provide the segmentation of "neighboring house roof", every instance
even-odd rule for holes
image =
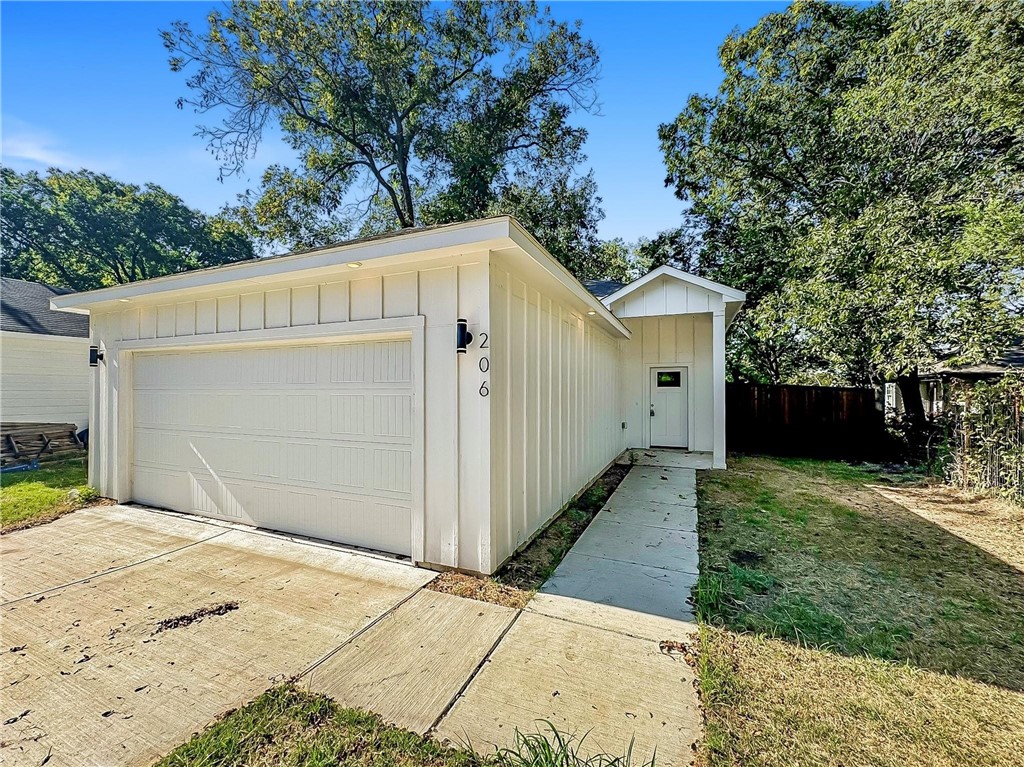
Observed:
[[[622,289],[627,284],[617,280],[596,279],[580,280],[586,289],[596,297],[602,299]]]
[[[1024,340],[1008,347],[1003,353],[991,360],[987,360],[973,365],[959,366],[949,365],[941,363],[932,368],[925,377],[966,377],[1000,375],[1004,374],[1013,370],[1024,370]]]
[[[89,336],[89,317],[51,310],[50,302],[53,297],[68,294],[74,291],[2,276],[0,280],[0,330],[13,332],[85,338]]]

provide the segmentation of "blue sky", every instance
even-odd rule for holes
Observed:
[[[133,183],[156,182],[195,207],[211,212],[234,200],[238,192],[254,185],[266,164],[291,160],[290,150],[278,140],[267,142],[242,177],[219,182],[217,164],[194,133],[197,115],[176,108],[175,100],[185,93],[184,77],[170,72],[158,32],[179,18],[200,26],[214,2],[119,2],[111,3],[3,2],[0,12],[0,111],[2,118],[2,161],[18,170],[87,167]],[[583,20],[583,30],[601,50],[600,116],[580,115],[575,120],[589,130],[587,153],[597,179],[606,215],[600,235],[632,240],[678,224],[682,205],[663,184],[665,172],[656,134],[658,124],[673,119],[690,93],[714,91],[721,78],[716,49],[730,30],[749,28],[765,13],[783,8],[784,4],[755,2],[556,2],[550,7],[558,18]]]

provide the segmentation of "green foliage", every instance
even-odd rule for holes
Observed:
[[[562,734],[551,722],[543,721],[544,729],[534,733],[523,733],[517,730],[514,735],[513,746],[497,751],[496,761],[497,767],[629,767],[634,764],[632,757],[633,741],[631,740],[625,755],[617,756],[600,753],[587,756],[580,752],[587,736],[578,737]],[[643,763],[643,767],[654,767],[656,759],[652,759]]]
[[[225,767],[239,765],[303,765],[394,765],[398,767],[475,767],[484,763],[470,752],[445,748],[436,742],[386,724],[375,714],[342,707],[325,696],[310,693],[287,684],[268,691],[248,704],[232,712],[172,751],[157,763],[161,767]]]
[[[952,423],[947,472],[950,480],[960,487],[973,491],[995,490],[1024,503],[1024,374],[1008,374],[992,381],[970,382],[955,382],[949,396],[949,410]]]
[[[868,383],[903,376],[951,352],[957,362],[973,362],[994,353],[1020,331],[1024,272],[1024,118],[1024,31],[1018,2],[934,3],[915,1],[863,7],[803,1],[763,18],[752,30],[727,38],[720,51],[725,76],[717,95],[692,97],[677,119],[659,130],[671,184],[690,207],[686,218],[704,236],[699,267],[713,277],[747,290],[750,300],[734,335],[730,357],[733,374],[758,380]]]
[[[298,157],[298,168],[270,167],[259,192],[245,195],[235,216],[260,239],[290,247],[323,244],[354,228],[366,234],[419,225],[465,220],[500,212],[519,216],[554,254],[574,270],[587,271],[584,255],[596,242],[595,227],[602,214],[590,176],[576,176],[586,132],[569,124],[574,110],[596,110],[597,50],[575,24],[560,23],[534,3],[460,1],[438,7],[425,2],[311,3],[263,3],[241,0],[225,11],[212,11],[206,31],[195,31],[181,21],[162,34],[173,71],[189,70],[190,97],[178,102],[222,119],[199,128],[227,174],[240,170],[255,151],[268,125],[276,124]]]
[[[120,182],[105,175],[84,170],[71,172],[52,169],[44,176],[32,171],[21,174],[3,166],[0,170],[0,244],[4,252],[3,271],[6,276],[81,290],[87,290],[252,258],[254,254],[251,243],[235,224],[191,210],[177,197],[152,184],[141,187]]]

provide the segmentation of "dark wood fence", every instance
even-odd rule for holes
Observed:
[[[781,456],[836,458],[875,461],[885,460],[888,455],[889,442],[886,436],[883,410],[877,404],[875,390],[870,388],[832,387],[727,383],[727,448],[732,451],[762,453]]]

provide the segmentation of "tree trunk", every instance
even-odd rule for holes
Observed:
[[[920,379],[916,368],[897,378],[897,383],[901,393],[905,412],[910,423],[916,431],[923,431],[927,424],[920,387]]]

